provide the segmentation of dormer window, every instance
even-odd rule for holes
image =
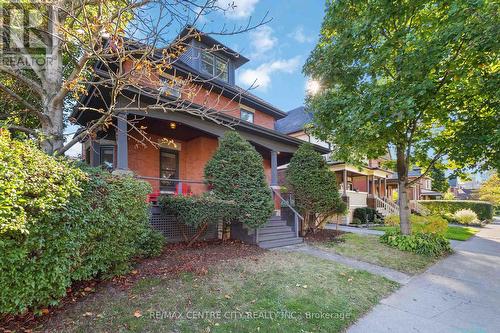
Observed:
[[[202,51],[201,56],[201,67],[203,71],[223,81],[228,82],[229,78],[228,65],[228,61],[211,53],[207,51]]]

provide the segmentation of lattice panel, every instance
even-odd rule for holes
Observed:
[[[163,212],[159,210],[153,209],[150,215],[150,223],[153,228],[163,234],[168,242],[178,242],[183,241],[192,237],[196,233],[196,229],[179,222],[177,220],[173,215]],[[207,229],[204,235],[199,238],[203,240],[217,239],[218,235],[218,225],[210,225]]]

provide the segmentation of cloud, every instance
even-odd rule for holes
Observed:
[[[309,43],[314,41],[315,39],[315,37],[311,35],[309,35],[304,32],[304,28],[302,26],[298,26],[294,31],[287,35],[300,43]]]
[[[254,11],[257,4],[260,0],[217,0],[217,5],[226,11],[226,15],[230,18],[235,19],[241,19],[249,17]]]
[[[252,86],[262,90],[266,90],[269,86],[271,82],[271,78],[272,74],[280,72],[285,73],[292,73],[297,70],[300,64],[300,57],[296,57],[284,60],[278,60],[262,64],[254,69],[246,69],[241,71],[238,78],[242,85],[247,88]]]
[[[276,44],[278,40],[273,35],[273,29],[268,26],[261,26],[250,32],[250,43],[252,47],[253,51],[252,57],[257,57],[267,52],[273,48]]]

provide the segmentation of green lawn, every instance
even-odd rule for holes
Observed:
[[[431,264],[435,262],[437,259],[399,250],[380,243],[379,236],[371,235],[362,235],[347,233],[341,236],[342,242],[336,242],[332,241],[326,242],[314,242],[313,245],[322,249],[329,251],[348,257],[386,267],[392,268],[396,270],[410,274],[415,274],[422,271]]]
[[[387,295],[397,289],[399,284],[363,271],[354,270],[333,262],[297,253],[266,252],[253,259],[234,259],[220,263],[204,276],[196,276],[186,273],[179,278],[167,277],[144,278],[127,291],[114,289],[99,292],[68,309],[42,328],[47,331],[84,332],[339,332],[344,330]],[[180,317],[175,318],[174,312],[180,313]]]
[[[455,226],[448,226],[448,229],[445,235],[446,238],[452,240],[464,241],[467,240],[480,230],[476,229],[478,228],[467,227]],[[382,231],[395,230],[400,229],[396,227],[386,226],[378,226],[380,227],[375,227],[372,229]]]

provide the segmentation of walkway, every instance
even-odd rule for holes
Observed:
[[[380,303],[348,330],[353,333],[380,332],[500,332],[500,219],[496,218],[496,223],[485,227],[474,237],[468,241],[459,243],[454,242],[455,253],[434,265],[423,274],[413,278],[403,287]]]
[[[411,278],[409,275],[389,268],[383,267],[369,263],[360,261],[336,254],[322,250],[318,248],[310,246],[306,244],[301,244],[299,245],[282,247],[275,249],[282,251],[299,252],[304,253],[321,258],[326,259],[340,263],[355,269],[364,270],[374,274],[382,276],[390,280],[397,282],[401,284],[405,284],[409,282]]]
[[[385,233],[382,231],[377,230],[373,230],[366,228],[354,227],[343,225],[338,225],[338,230],[357,234],[370,235],[382,235]],[[328,224],[325,226],[325,230],[326,229],[336,230],[336,224]]]

